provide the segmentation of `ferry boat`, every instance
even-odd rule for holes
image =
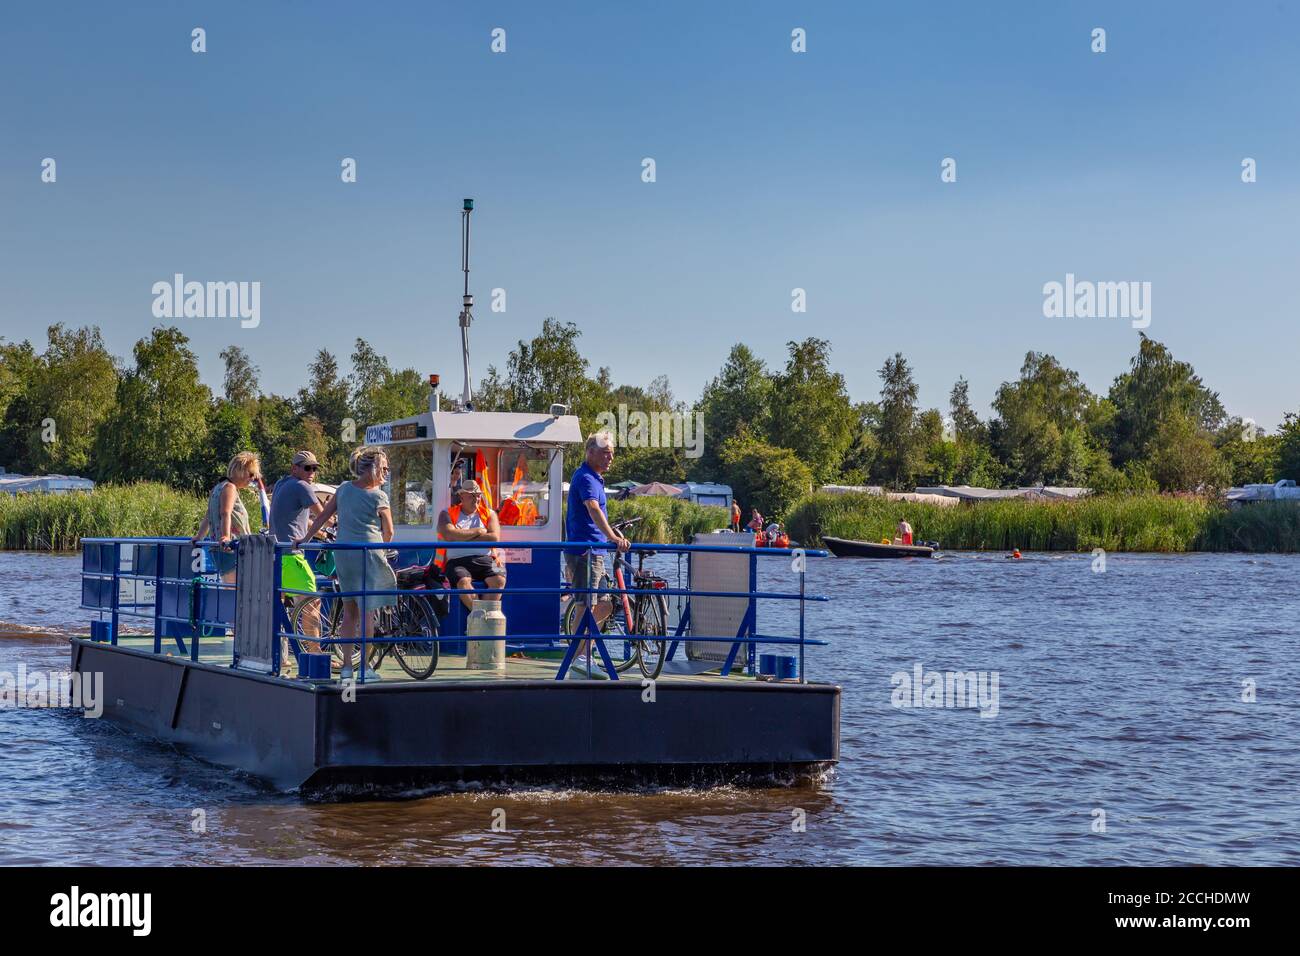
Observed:
[[[436,780],[598,779],[613,783],[668,779],[705,782],[819,774],[838,761],[840,687],[808,680],[806,649],[826,643],[806,635],[806,609],[827,599],[806,593],[806,559],[824,552],[748,547],[748,536],[700,535],[692,545],[634,545],[633,551],[677,555],[678,580],[665,579],[659,593],[671,604],[662,670],[653,680],[615,667],[613,646],[627,635],[602,636],[588,609],[582,621],[600,662],[592,679],[572,679],[578,640],[560,631],[562,609],[575,592],[563,581],[563,551],[591,548],[563,542],[564,476],[584,455],[579,420],[561,406],[529,414],[475,411],[470,388],[468,334],[472,320],[468,262],[470,199],[463,215],[465,289],[460,319],[465,380],[461,397],[444,409],[439,379],[432,375],[429,411],[366,428],[365,441],[386,449],[390,465],[388,491],[395,527],[393,542],[382,546],[338,543],[333,548],[397,548],[397,566],[418,566],[467,544],[437,540],[434,524],[460,478],[476,479],[503,520],[499,548],[508,576],[501,594],[506,659],[485,667],[468,639],[463,603],[451,592],[436,628],[437,664],[429,678],[416,681],[386,659],[377,672],[309,677],[285,655],[303,640],[290,623],[279,578],[280,557],[290,546],[258,533],[237,541],[237,581],[230,585],[203,571],[202,552],[220,545],[177,538],[83,538],[82,606],[95,614],[89,637],[72,639],[72,669],[103,674],[106,719],[285,789]],[[760,608],[783,602],[797,605],[798,634],[780,635],[760,627]],[[757,586],[760,559],[789,568],[789,587],[765,592]],[[321,600],[338,600],[325,579],[317,579]],[[368,639],[370,643],[401,641],[401,635]],[[791,653],[759,655],[760,646]],[[635,593],[630,582],[614,599]]]

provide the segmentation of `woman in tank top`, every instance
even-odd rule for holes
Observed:
[[[229,463],[226,478],[217,483],[209,495],[208,506],[199,530],[191,542],[197,543],[210,533],[213,540],[227,546],[237,537],[251,532],[248,513],[239,495],[239,491],[255,483],[261,484],[260,461],[255,453],[246,451],[235,455]],[[217,570],[227,583],[234,583],[237,555],[224,547],[208,549]]]

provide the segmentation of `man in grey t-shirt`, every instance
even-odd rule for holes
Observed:
[[[313,518],[323,510],[311,485],[319,469],[319,463],[311,451],[299,451],[292,460],[291,474],[279,480],[273,488],[270,511],[270,528],[277,541],[290,543],[304,536]],[[314,571],[301,550],[282,555],[281,587],[300,591],[317,591]],[[306,595],[296,595],[293,599],[300,634],[319,637],[319,598]]]
[[[300,451],[293,457],[290,475],[281,478],[273,488],[270,512],[270,525],[272,532],[279,542],[291,543],[304,535],[312,519],[323,510],[315,495],[312,484],[319,469],[318,461],[311,451]]]

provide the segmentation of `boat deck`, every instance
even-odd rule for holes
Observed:
[[[554,657],[514,656],[506,658],[506,672],[466,668],[467,656],[441,652],[436,671],[422,683],[440,683],[474,681],[498,681],[504,679],[554,679],[562,660],[557,652]],[[718,662],[686,661],[680,648],[674,660],[666,661],[657,682],[689,681],[693,683],[704,681],[731,684],[758,680],[736,666],[725,679],[719,672],[721,666]],[[204,637],[200,642],[199,663],[229,666],[232,658],[233,637]],[[414,680],[403,671],[390,653],[381,663],[378,680],[368,675],[366,683],[410,683]],[[154,641],[153,636],[123,634],[118,639],[118,646],[152,653]],[[189,655],[180,651],[172,638],[164,638],[163,656],[188,661]],[[297,671],[289,655],[285,655],[281,676],[291,679],[297,679]],[[641,671],[634,666],[620,674],[620,680],[641,681]],[[603,670],[593,676],[597,679],[608,679]],[[336,669],[331,676],[338,678]]]

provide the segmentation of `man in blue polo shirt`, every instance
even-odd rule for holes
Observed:
[[[604,477],[614,458],[613,437],[607,432],[598,432],[587,438],[585,460],[571,476],[565,530],[565,540],[573,542],[615,543],[619,551],[627,551],[630,546],[628,539],[615,532],[608,522]],[[575,588],[597,588],[605,574],[604,550],[565,552],[567,576]],[[608,596],[604,595],[592,613],[598,624],[602,624],[613,609]],[[579,661],[590,652],[588,641],[578,649]],[[586,603],[581,597],[574,596],[580,607]]]

